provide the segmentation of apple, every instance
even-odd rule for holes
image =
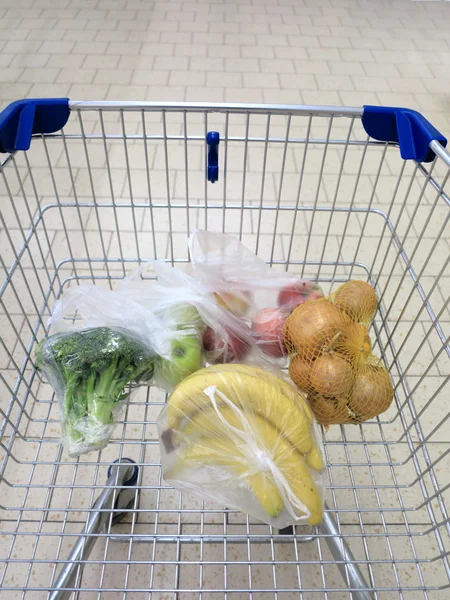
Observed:
[[[237,291],[226,291],[222,290],[219,292],[215,292],[214,295],[218,304],[227,310],[238,316],[245,316],[252,305],[253,300],[253,296],[251,292],[247,290]]]
[[[259,348],[266,354],[275,357],[281,357],[287,354],[283,341],[282,330],[285,320],[290,315],[290,310],[281,308],[266,308],[259,311],[253,319],[251,328],[253,336]]]
[[[203,355],[200,335],[188,335],[181,335],[173,339],[171,344],[171,353],[170,358],[159,357],[156,362],[156,375],[158,382],[163,387],[174,387],[187,376],[203,367]]]
[[[323,291],[321,287],[318,283],[304,279],[299,279],[299,280],[282,288],[279,293],[278,298],[278,307],[293,310],[295,307],[308,301],[324,297]]]
[[[203,336],[203,346],[206,353],[206,357],[207,361],[213,364],[222,363],[227,363],[241,360],[250,351],[250,345],[247,340],[242,339],[229,330],[226,331],[226,336],[222,336],[212,328],[208,326],[205,330]],[[250,330],[246,324],[242,322],[242,327],[246,334],[250,337]]]
[[[173,319],[177,325],[177,329],[182,330],[188,330],[190,329],[202,332],[205,326],[196,307],[187,303],[180,303],[172,306],[168,309],[167,313],[170,319]]]

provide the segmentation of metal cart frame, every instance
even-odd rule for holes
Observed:
[[[3,598],[192,598],[319,598],[336,599],[447,598],[450,590],[449,537],[449,435],[446,430],[450,348],[449,271],[450,160],[444,137],[417,113],[401,108],[74,102],[60,99],[17,102],[0,114],[0,149],[6,153],[0,176],[1,323],[0,374],[0,584]],[[327,292],[352,277],[368,280],[376,287],[380,303],[371,334],[395,384],[395,402],[387,413],[359,426],[336,426],[322,433],[329,474],[326,518],[322,527],[279,532],[231,509],[185,497],[167,486],[161,478],[155,420],[165,396],[155,388],[140,388],[106,450],[68,460],[60,444],[56,401],[48,385],[39,380],[33,365],[33,347],[45,333],[54,302],[67,287],[85,282],[113,287],[145,259],[162,258],[183,269],[188,261],[186,238],[197,226],[236,234],[274,268],[317,278]]]

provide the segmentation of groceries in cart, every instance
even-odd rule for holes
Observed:
[[[164,480],[180,489],[240,510],[268,524],[279,527],[302,523],[317,524],[321,522],[323,513],[323,458],[314,418],[307,403],[296,389],[284,379],[281,371],[243,364],[212,365],[187,377],[175,388],[157,420]]]
[[[123,401],[128,400],[132,389],[140,384],[158,383],[166,389],[171,389],[185,377],[203,366],[202,331],[203,325],[195,308],[186,304],[172,304],[164,315],[147,310],[130,298],[99,286],[84,285],[67,290],[57,302],[49,323],[54,334],[38,343],[35,358],[36,365],[54,389],[59,399],[63,441],[70,456],[78,456],[89,451],[102,449],[106,446],[122,413]]]
[[[327,298],[318,299],[297,307],[285,322],[283,329],[284,341],[290,355],[289,374],[299,389],[307,395],[307,399],[318,422],[325,426],[332,424],[359,423],[377,416],[389,408],[394,394],[391,379],[381,360],[372,353],[372,344],[367,331],[377,309],[377,297],[372,287],[367,282],[352,280],[342,285]]]
[[[223,341],[223,336],[212,327],[205,332],[204,345],[208,362],[213,363],[239,361],[250,355],[255,359],[273,364],[279,364],[276,359],[285,358],[286,352],[282,335],[282,325],[294,307],[309,300],[323,297],[323,291],[317,283],[272,269],[259,257],[246,247],[235,237],[226,234],[197,230],[188,240],[195,282],[206,292],[213,295],[217,303],[239,319],[240,324],[237,337],[245,342],[250,334],[250,344],[235,343],[236,333],[234,328]]]

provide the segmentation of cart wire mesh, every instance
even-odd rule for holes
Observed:
[[[133,458],[140,470],[129,512],[120,523],[112,524],[117,508],[110,511],[88,559],[78,561],[76,577],[64,597],[144,599],[193,598],[261,599],[448,598],[450,586],[449,542],[450,440],[447,403],[450,348],[449,191],[450,157],[436,141],[430,144],[436,155],[430,164],[402,160],[397,145],[369,139],[361,124],[362,108],[349,108],[71,102],[71,117],[64,129],[54,134],[35,136],[28,151],[7,155],[0,172],[1,315],[0,374],[0,582],[2,598],[49,598],[63,566],[93,510],[94,501],[105,488],[108,468],[116,459]],[[47,320],[58,297],[71,286],[90,283],[112,288],[147,259],[162,259],[183,270],[189,263],[186,239],[197,227],[234,234],[275,269],[318,280],[327,293],[351,278],[364,279],[374,285],[381,303],[371,331],[375,350],[392,374],[396,397],[389,411],[362,425],[334,426],[322,432],[328,471],[327,508],[367,582],[367,597],[353,589],[348,556],[336,559],[328,543],[331,534],[304,526],[281,532],[230,509],[177,492],[162,480],[155,421],[166,397],[157,387],[140,387],[106,449],[70,460],[61,448],[58,406],[50,386],[39,379],[33,365],[34,346],[47,332]],[[211,130],[220,132],[218,183],[208,184],[206,135]]]

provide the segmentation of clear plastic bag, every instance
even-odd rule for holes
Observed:
[[[114,327],[121,326],[141,340],[155,355],[154,374],[154,382],[165,390],[169,391],[186,376],[205,365],[202,341],[203,324],[198,312],[193,304],[183,301],[184,291],[177,295],[177,288],[171,289],[156,282],[142,280],[142,272],[140,271],[133,276],[127,279],[122,290],[116,291],[107,290],[99,286],[85,285],[68,290],[57,302],[50,321],[53,332],[72,331],[99,326]],[[170,269],[174,284],[177,279],[176,270],[159,262],[158,266],[161,270]]]
[[[282,327],[293,308],[309,300],[324,296],[320,286],[316,283],[273,270],[236,238],[227,234],[198,230],[188,239],[191,262],[187,267],[187,272],[160,261],[150,261],[121,283],[120,292],[160,318],[166,328],[190,330],[195,329],[201,331],[206,361],[211,364],[237,362],[276,364],[287,355],[282,336]],[[167,384],[156,374],[156,381],[168,390]]]
[[[121,408],[124,400],[128,399],[132,385],[151,380],[153,376],[155,356],[148,346],[130,332],[121,328],[95,327],[82,330],[55,334],[41,341],[36,348],[35,359],[36,365],[54,389],[59,400],[63,442],[70,456],[75,457],[93,450],[100,450],[106,446],[121,415]]]
[[[215,365],[198,371],[181,382],[170,396],[157,421],[164,479],[177,488],[240,510],[268,524],[281,528],[291,524],[307,523],[315,525],[321,522],[323,513],[323,480],[324,464],[320,440],[314,418],[307,404],[296,390],[285,380],[280,372],[271,372],[254,365],[233,364],[229,365]]]
[[[197,277],[159,261],[148,261],[139,271],[123,280],[119,293],[139,304],[158,317],[168,331],[199,333],[206,361],[210,363],[238,361],[248,357],[255,346],[254,337],[248,324],[239,316],[228,310],[205,288]],[[157,383],[166,389],[173,389],[158,372],[156,368],[155,379]]]
[[[272,269],[260,258],[243,245],[237,238],[224,233],[197,230],[188,240],[190,255],[193,267],[193,275],[199,287],[215,298],[216,302],[241,320],[243,329],[250,328],[252,357],[258,361],[275,362],[286,355],[282,334],[282,327],[293,308],[309,300],[323,297],[323,292],[320,286],[315,282],[299,278],[294,275]]]

